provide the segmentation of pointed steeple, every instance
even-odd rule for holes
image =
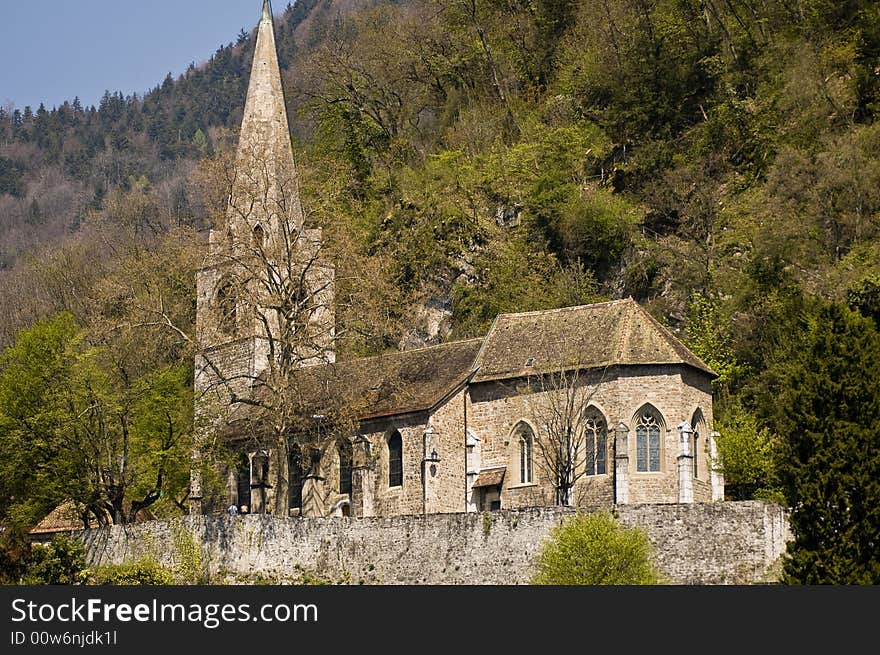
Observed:
[[[240,133],[237,157],[236,186],[230,203],[229,214],[236,231],[248,229],[253,230],[258,224],[267,235],[277,231],[285,220],[291,229],[296,229],[302,225],[302,211],[297,182],[297,174],[292,149],[275,39],[273,17],[269,0],[264,0],[261,18],[258,27],[254,56]]]

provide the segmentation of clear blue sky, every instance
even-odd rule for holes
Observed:
[[[258,24],[263,0],[0,0],[0,106],[12,101],[20,109],[30,104],[35,110],[42,101],[48,109],[79,96],[84,106],[96,105],[105,91],[142,94],[162,82],[169,72],[176,78],[192,63],[199,64],[209,59],[220,46],[235,41],[240,29],[250,32]],[[288,0],[274,0],[273,11],[277,17],[288,5]]]

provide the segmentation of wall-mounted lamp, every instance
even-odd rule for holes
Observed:
[[[433,449],[430,455],[426,460],[427,462],[438,463],[441,461],[436,449]]]

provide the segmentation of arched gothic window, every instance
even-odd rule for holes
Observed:
[[[589,414],[585,424],[586,467],[585,471],[586,475],[600,475],[606,473],[607,437],[607,426],[604,419],[597,409]]]
[[[648,406],[638,412],[636,423],[636,448],[637,472],[659,472],[661,465],[661,444],[662,420],[654,409]]]
[[[389,466],[388,470],[389,476],[389,487],[402,486],[403,482],[403,449],[402,438],[400,432],[395,430],[388,440],[388,451],[389,457],[388,462]]]
[[[337,445],[337,450],[339,461],[339,472],[338,492],[341,494],[350,494],[352,489],[352,447],[351,442],[346,439],[340,439]]]
[[[515,434],[519,445],[520,465],[520,483],[525,484],[533,482],[533,462],[534,434],[532,429],[527,423],[520,423],[515,430]]]
[[[302,508],[303,482],[304,473],[303,470],[302,453],[298,444],[291,444],[289,449],[288,464],[289,489],[288,494],[289,500],[288,504],[289,508]]]
[[[700,451],[703,447],[702,439],[706,436],[706,426],[704,417],[701,410],[697,409],[692,418],[691,424],[693,431],[692,439],[693,471],[694,478],[698,478],[701,467],[699,467],[699,455]]]
[[[253,229],[253,241],[254,247],[260,249],[264,246],[265,242],[265,234],[264,230],[261,225],[257,224]]]
[[[230,336],[237,336],[237,330],[238,320],[237,318],[238,304],[234,288],[232,282],[228,279],[222,281],[218,287],[216,294],[216,304],[218,315],[218,321],[221,331]]]

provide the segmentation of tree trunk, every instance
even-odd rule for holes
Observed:
[[[289,515],[289,473],[288,469],[289,461],[289,446],[286,435],[283,430],[275,437],[276,445],[276,481],[275,488],[273,514],[280,517],[285,517]]]

